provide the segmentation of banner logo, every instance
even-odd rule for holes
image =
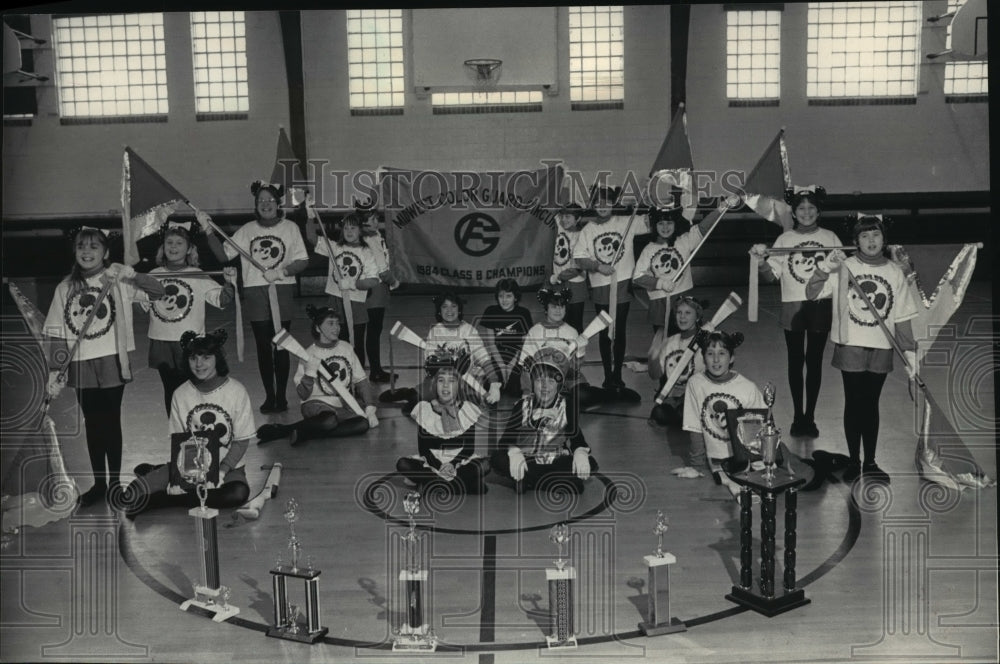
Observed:
[[[477,211],[464,216],[460,219],[455,228],[454,238],[456,244],[465,254],[476,257],[485,256],[494,250],[499,242],[500,227],[494,218],[484,213]]]

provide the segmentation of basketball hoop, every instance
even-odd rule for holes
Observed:
[[[464,65],[477,88],[483,90],[490,89],[495,87],[500,77],[502,66],[502,60],[493,58],[477,58],[464,61]]]

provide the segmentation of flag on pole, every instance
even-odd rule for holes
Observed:
[[[137,244],[143,238],[156,233],[178,205],[186,201],[186,197],[178,191],[130,148],[126,146],[123,157],[121,188],[121,197],[123,232],[125,251],[124,259],[126,264],[135,265],[140,259]]]
[[[783,230],[790,230],[794,225],[790,207],[784,200],[784,192],[791,184],[787,153],[782,128],[768,147],[748,176],[744,184],[744,198],[746,205],[766,219],[782,226]]]
[[[686,125],[686,111],[682,102],[676,112],[650,172],[650,178],[659,182],[669,184],[682,190],[681,201],[684,208],[683,215],[688,221],[692,221],[698,209],[698,202],[694,195],[692,174],[693,160]]]
[[[963,385],[963,363],[976,356],[973,350],[957,344],[958,334],[950,335],[945,347],[939,346],[931,362],[924,361],[953,314],[961,305],[976,264],[978,244],[960,245],[932,245],[893,247],[893,258],[906,272],[915,271],[909,294],[917,304],[918,316],[910,321],[917,344],[917,365],[924,368],[923,375],[928,378],[935,367],[943,368],[948,380],[932,381],[926,390],[918,391],[916,405],[918,437],[915,458],[916,467],[924,478],[956,490],[990,486],[995,483],[983,471],[958,430],[969,428],[961,422],[963,414],[958,404],[969,399],[969,395],[958,394]],[[987,445],[992,451],[993,441],[989,431]],[[935,286],[929,295],[925,287],[931,285]],[[967,374],[975,381],[974,369]],[[948,405],[948,411],[941,407],[941,403]]]
[[[304,185],[305,179],[302,173],[300,162],[292,147],[284,128],[280,126],[277,142],[275,162],[270,182],[283,185],[293,206],[298,206],[304,199]]]

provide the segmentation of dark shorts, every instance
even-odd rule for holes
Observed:
[[[782,302],[781,324],[784,329],[790,331],[829,332],[832,325],[832,299],[828,298],[819,300],[794,302]]]

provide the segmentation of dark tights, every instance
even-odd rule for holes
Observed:
[[[583,323],[583,319],[585,302],[581,301],[568,304],[566,309],[566,313],[564,318],[565,322],[574,328],[578,333],[582,333],[584,328]]]
[[[290,360],[288,351],[274,349],[271,339],[274,335],[272,321],[251,321],[252,330],[254,335],[259,369],[265,392],[266,401],[286,403],[285,395],[290,369]],[[290,320],[283,320],[282,327],[286,330],[290,330]]]
[[[297,444],[309,439],[324,438],[346,437],[360,435],[369,430],[369,424],[366,418],[355,416],[340,420],[333,412],[325,412],[304,419],[292,424],[282,425],[271,425],[275,430],[275,438],[289,436],[294,430],[296,434],[295,443]]]
[[[167,414],[169,417],[172,396],[178,387],[188,380],[188,374],[182,370],[164,365],[159,365],[158,370],[163,385],[164,395],[164,401]]]
[[[845,399],[843,422],[851,462],[859,462],[861,448],[863,442],[865,463],[875,463],[875,456],[879,426],[879,399],[887,374],[866,371],[858,372],[842,371]]]
[[[121,408],[124,390],[124,384],[115,387],[97,388],[80,388],[79,393],[80,404],[83,415],[89,456],[96,486],[106,487],[118,483],[121,468],[123,441],[121,422]]]
[[[365,353],[366,345],[366,324],[353,325],[353,331],[354,341],[352,345],[359,359],[364,367],[366,357]],[[346,326],[341,326],[338,338],[344,341],[350,342],[350,336]]]
[[[368,308],[368,314],[369,320],[366,330],[364,347],[368,360],[370,371],[375,373],[383,371],[381,363],[380,348],[380,340],[383,330],[386,307]]]
[[[785,331],[784,332],[787,347],[788,379],[793,401],[796,420],[814,421],[815,410],[822,379],[822,360],[827,338],[827,332]],[[803,382],[802,367],[804,363],[806,368],[805,388],[806,402],[803,410]]]
[[[615,336],[612,355],[612,344],[607,328],[599,334],[599,348],[606,381],[610,379],[618,383],[622,383],[622,367],[625,355],[627,336],[626,326],[630,303],[626,302],[617,304],[615,320]],[[596,312],[609,311],[608,305],[600,304],[595,304]]]

